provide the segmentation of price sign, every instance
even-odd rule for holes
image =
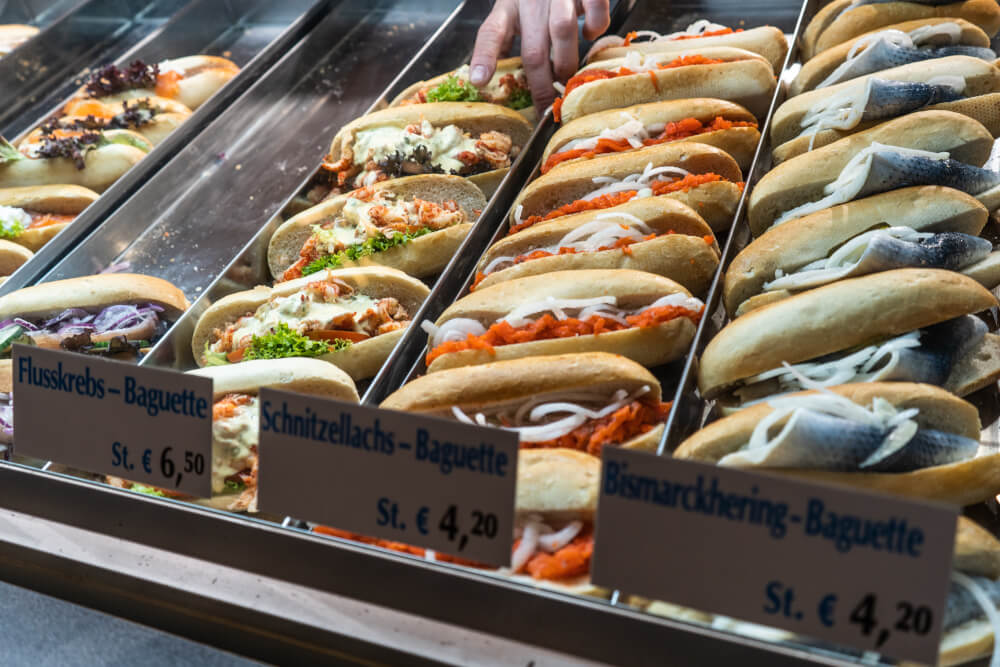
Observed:
[[[513,533],[518,441],[516,434],[412,414],[395,412],[263,388],[260,394],[260,425],[258,503],[262,511],[298,517],[352,532],[441,551],[486,564],[506,567],[510,562]]]
[[[13,354],[15,451],[33,457],[51,460],[85,470],[121,477],[130,481],[206,498],[211,494],[212,428],[212,380],[165,370],[147,368],[71,353],[15,344]]]
[[[957,514],[956,509],[872,493],[605,447],[592,576],[597,585],[770,626],[900,658],[936,665],[944,606],[949,586]]]

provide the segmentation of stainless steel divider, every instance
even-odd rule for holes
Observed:
[[[176,15],[161,26],[145,32],[142,41],[113,56],[114,63],[123,64],[137,58],[150,62],[158,62],[169,57],[201,53],[228,56],[242,66],[241,72],[203,105],[160,145],[106,191],[71,224],[38,252],[0,286],[1,295],[34,283],[72,248],[97,227],[126,198],[137,190],[177,153],[191,144],[194,137],[249,86],[293,43],[318,21],[319,17],[334,4],[333,0],[253,0],[234,8],[214,0],[192,0]],[[52,93],[23,113],[15,125],[21,131],[37,125],[63,104],[82,82],[78,79],[68,79]],[[102,53],[99,60],[90,54],[75,64],[86,68],[76,73],[79,78],[91,67],[106,64],[106,54]],[[154,7],[156,11],[169,11],[175,4]]]

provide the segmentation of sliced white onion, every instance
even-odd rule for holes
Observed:
[[[544,535],[539,538],[538,543],[541,548],[550,553],[553,553],[569,544],[581,531],[583,527],[583,522],[578,520],[571,522],[559,531]]]
[[[540,300],[522,304],[510,312],[499,321],[507,321],[511,326],[518,327],[527,325],[533,321],[529,316],[564,308],[583,308],[592,304],[616,305],[617,301],[616,297],[610,296],[575,299],[557,299],[551,296]],[[558,319],[567,319],[565,315]]]
[[[451,341],[463,341],[467,339],[468,335],[479,336],[486,333],[486,328],[477,320],[469,318],[454,318],[438,326],[428,320],[421,322],[421,327],[429,336],[429,343],[432,348]]]
[[[558,81],[554,81],[553,86],[554,88],[560,96],[565,96],[565,85]]]
[[[541,530],[539,522],[534,521],[528,521],[523,527],[521,538],[519,543],[512,553],[511,568],[514,572],[520,571],[527,563],[537,550]]]
[[[962,28],[957,22],[945,22],[937,24],[921,26],[907,33],[915,46],[920,47],[939,37],[946,37],[950,45],[959,44],[962,33]]]

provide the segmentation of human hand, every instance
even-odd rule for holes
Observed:
[[[470,65],[470,82],[477,87],[486,85],[495,72],[497,60],[508,52],[516,33],[521,35],[521,56],[535,107],[541,115],[553,101],[556,95],[552,85],[554,80],[565,82],[577,71],[579,64],[579,52],[577,19],[581,15],[585,16],[583,34],[586,39],[594,40],[606,30],[610,23],[609,0],[498,0],[479,30]]]

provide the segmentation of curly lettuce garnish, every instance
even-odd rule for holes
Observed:
[[[287,323],[280,322],[274,332],[261,336],[254,336],[251,341],[243,356],[243,360],[268,359],[278,359],[292,357],[317,357],[335,351],[348,349],[353,344],[348,340],[338,339],[333,341],[319,340],[314,340],[291,330]]]
[[[507,105],[514,110],[519,110],[533,106],[533,102],[530,90],[526,88],[516,88],[511,94],[507,102]]]
[[[303,276],[338,267],[342,265],[344,261],[357,261],[363,257],[372,255],[400,246],[406,245],[415,239],[432,232],[432,228],[426,227],[413,232],[403,233],[396,233],[391,236],[382,234],[368,239],[363,242],[349,246],[343,250],[333,254],[321,257],[307,264],[302,270]]]
[[[0,166],[1,166],[25,159],[25,156],[20,153],[17,149],[4,138],[0,135]]]
[[[484,101],[481,96],[477,88],[470,83],[459,78],[454,75],[449,75],[442,83],[428,91],[426,95],[428,102],[479,102]]]

